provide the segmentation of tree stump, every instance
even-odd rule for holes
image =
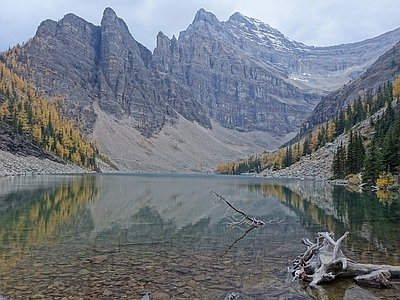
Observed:
[[[293,280],[301,280],[310,282],[310,286],[316,286],[333,280],[339,277],[352,277],[357,282],[361,284],[378,287],[390,287],[389,278],[400,278],[400,266],[380,265],[357,263],[347,258],[340,249],[341,243],[347,236],[350,232],[347,232],[336,241],[334,239],[334,233],[321,232],[317,234],[316,243],[311,242],[309,239],[302,238],[302,243],[307,246],[307,250],[296,258],[293,262]]]

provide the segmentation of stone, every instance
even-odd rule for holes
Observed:
[[[354,280],[359,284],[377,287],[380,288],[385,287],[383,288],[388,288],[392,286],[391,282],[388,280],[391,278],[391,274],[389,270],[379,270],[372,272],[370,274],[355,276]]]
[[[107,296],[112,296],[114,293],[111,291],[107,289],[105,289],[102,294],[104,296],[109,297]]]
[[[192,278],[196,281],[204,281],[210,278],[208,275],[204,274],[200,274],[193,277],[195,278]]]
[[[107,260],[107,255],[99,255],[95,256],[91,258],[91,262],[94,264],[99,264]]]
[[[153,300],[169,300],[170,298],[169,294],[165,293],[166,292],[157,291],[155,292],[150,293],[150,299]]]
[[[191,287],[194,287],[199,284],[194,280],[189,280],[186,284]]]
[[[85,275],[90,274],[90,271],[86,269],[82,269],[78,271],[78,275],[81,276]]]
[[[362,299],[365,300],[377,300],[381,298],[376,297],[365,290],[359,287],[354,287],[347,290],[346,291],[344,296],[344,300]]]

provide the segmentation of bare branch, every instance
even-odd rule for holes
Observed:
[[[246,237],[247,234],[256,228],[257,227],[252,226],[243,233],[242,236],[241,236],[234,241],[228,248],[222,256],[221,254],[221,258],[223,256],[230,251],[230,250],[235,244],[241,240]]]
[[[219,194],[210,188],[209,187],[210,193],[211,193],[216,196],[223,202],[236,212],[242,215],[243,219],[238,222],[234,222],[233,226],[234,225],[239,225],[246,224],[251,226],[256,227],[264,226],[266,223],[253,217],[249,217],[247,214],[233,206],[225,197]]]

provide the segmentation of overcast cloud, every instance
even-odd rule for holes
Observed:
[[[126,22],[134,38],[152,51],[155,46],[156,35],[160,31],[170,37],[174,34],[177,38],[180,31],[184,31],[193,20],[197,11],[202,8],[216,15],[220,21],[225,21],[235,12],[239,12],[247,16],[259,19],[277,29],[289,38],[309,45],[320,46],[325,46],[359,41],[376,36],[396,28],[400,27],[400,15],[398,11],[399,0],[249,0],[103,0],[0,0],[0,51],[3,51],[34,36],[37,28],[42,21],[46,19],[60,20],[66,13],[73,13],[98,26],[105,8],[110,7]]]

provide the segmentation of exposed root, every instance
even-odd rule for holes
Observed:
[[[384,287],[388,287],[388,277],[400,277],[400,266],[364,264],[357,263],[347,258],[340,249],[342,241],[348,236],[349,232],[344,233],[336,242],[332,232],[321,232],[317,234],[316,244],[307,239],[302,239],[302,243],[307,246],[307,250],[293,261],[293,273],[292,271],[293,280],[298,280],[309,281],[311,286],[316,286],[325,282],[329,282],[339,277],[352,277],[361,284],[365,284],[373,286]]]

